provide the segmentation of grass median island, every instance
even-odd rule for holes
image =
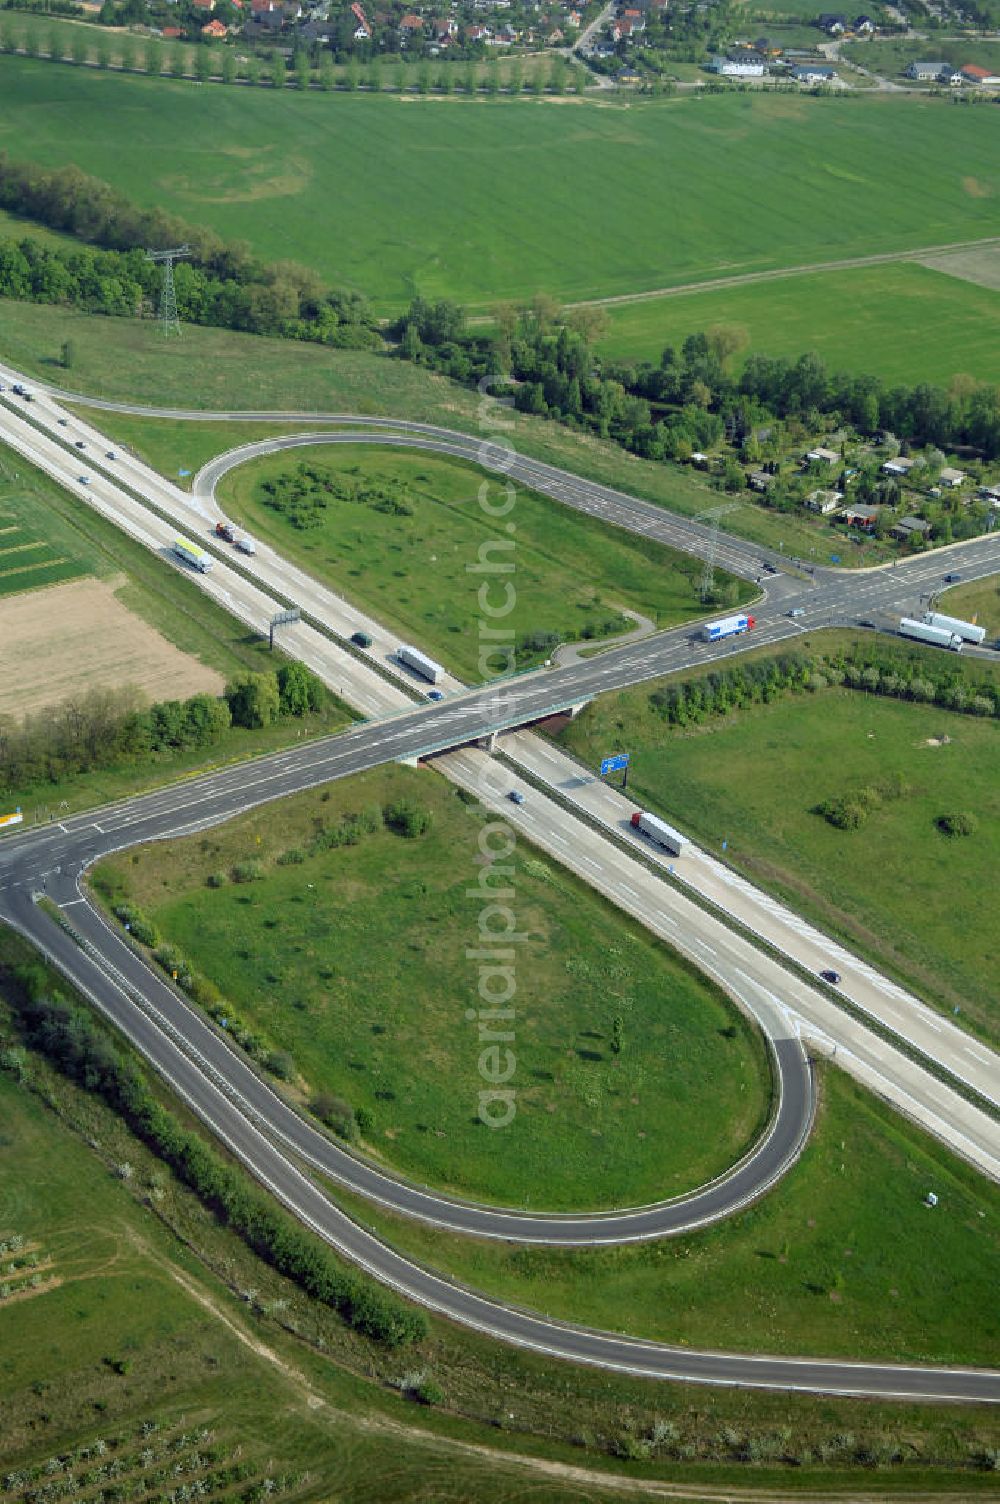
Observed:
[[[695,559],[585,516],[518,486],[508,498],[505,480],[451,457],[345,445],[311,447],[259,458],[227,474],[220,486],[220,502],[232,517],[348,597],[443,659],[446,665],[474,683],[482,679],[476,623],[485,613],[480,599],[485,581],[487,606],[504,614],[487,625],[514,634],[519,668],[544,659],[558,641],[614,635],[632,626],[618,608],[629,607],[666,626],[702,613],[698,590],[703,566]],[[753,587],[731,581],[732,603],[749,599]],[[500,652],[488,660],[492,672],[510,662]],[[510,589],[514,591],[513,610],[505,609]]]
[[[564,744],[589,764],[619,747],[631,750],[630,786],[637,801],[654,807],[717,854],[727,840],[726,859],[760,885],[775,891],[794,908],[889,969],[919,993],[995,1039],[999,1027],[995,967],[998,923],[990,876],[1000,865],[1000,787],[996,776],[1000,723],[943,708],[832,686],[706,717],[700,725],[671,726],[652,701],[657,684],[600,697],[560,734]],[[996,684],[996,669],[987,663],[954,661],[935,649],[867,641],[847,632],[810,635],[800,650],[819,654],[845,648],[927,674],[960,673],[972,690],[981,676]],[[867,789],[884,790],[875,807],[863,809],[856,828],[839,828],[819,807],[852,806]],[[941,821],[970,811],[975,829],[967,836],[948,835]],[[769,651],[754,655],[760,663],[782,656]]]
[[[1000,1320],[992,1293],[1000,1279],[1000,1190],[835,1069],[824,1071],[817,1124],[802,1157],[777,1187],[749,1210],[699,1234],[609,1250],[520,1249],[423,1228],[334,1189],[331,1193],[364,1225],[372,1227],[394,1246],[478,1289],[563,1319],[691,1346],[920,1363],[996,1364]],[[923,1204],[929,1189],[940,1197],[935,1209]]]
[[[986,644],[992,644],[1000,640],[1000,575],[994,575],[963,585],[959,585],[942,592],[937,596],[936,609],[941,612],[968,621],[974,621],[986,630]]]
[[[755,1139],[769,1110],[770,1084],[763,1043],[722,995],[573,878],[520,844],[515,861],[516,915],[526,940],[518,950],[515,1000],[516,1118],[500,1135],[479,1119],[481,1042],[467,1011],[478,1007],[478,965],[465,954],[478,943],[477,906],[466,895],[478,883],[478,823],[456,791],[429,772],[390,766],[293,799],[196,838],[109,859],[96,870],[97,889],[114,901],[134,902],[193,969],[214,983],[240,1023],[292,1058],[280,1068],[337,1123],[353,1109],[367,1148],[407,1175],[447,1189],[501,1203],[570,1209],[634,1204],[681,1192],[726,1169]],[[429,829],[411,841],[386,828],[358,831],[355,843],[322,850],[345,817],[404,803],[430,815]]]

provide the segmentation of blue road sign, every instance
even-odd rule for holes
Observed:
[[[190,476],[191,470],[186,468],[182,468],[178,470],[178,477],[185,477]]]
[[[830,555],[831,562],[838,565],[841,561],[841,557],[837,555]]]
[[[611,772],[624,770],[629,766],[630,754],[621,753],[603,759],[600,766],[600,776],[604,777]]]

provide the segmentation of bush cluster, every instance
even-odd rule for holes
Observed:
[[[15,1004],[26,1039],[74,1082],[101,1095],[205,1203],[259,1255],[312,1296],[336,1310],[350,1326],[368,1338],[393,1348],[422,1339],[427,1333],[426,1317],[362,1278],[342,1268],[319,1240],[306,1232],[252,1184],[241,1170],[228,1164],[195,1133],[183,1127],[155,1098],[135,1064],[125,1059],[108,1037],[96,1029],[83,1009],[50,995],[46,976],[39,967],[23,967],[18,972]]]
[[[265,504],[283,516],[298,530],[307,531],[320,525],[325,511],[332,500],[366,507],[386,515],[407,517],[413,515],[413,508],[406,499],[407,487],[403,484],[391,488],[377,482],[349,478],[319,464],[301,462],[293,468],[263,482],[261,487]]]

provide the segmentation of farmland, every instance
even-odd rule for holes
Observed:
[[[910,262],[818,274],[608,307],[609,330],[601,342],[601,352],[612,358],[658,362],[665,345],[681,346],[685,337],[718,324],[739,326],[748,333],[747,352],[792,358],[813,350],[833,369],[875,375],[890,383],[911,384],[924,381],[946,386],[958,371],[992,383],[1000,381],[1000,291],[943,275],[948,261],[941,260],[941,273]]]
[[[243,817],[213,833],[101,863],[95,879],[101,893],[126,894],[222,993],[237,1015],[291,1056],[310,1093],[329,1092],[366,1112],[364,1140],[378,1156],[425,1183],[495,1201],[558,1208],[636,1204],[693,1186],[732,1163],[760,1127],[769,1099],[768,1071],[757,1035],[714,988],[573,877],[523,848],[516,867],[518,924],[528,937],[520,948],[517,976],[517,1112],[501,1155],[477,1116],[477,1041],[465,1010],[476,1000],[476,974],[465,953],[471,937],[467,891],[477,874],[477,828],[458,792],[429,772],[390,766]],[[404,799],[429,811],[431,827],[413,841],[378,827],[352,844],[316,850],[317,837],[352,815]],[[615,1015],[630,1042],[628,1067],[622,1068],[612,1041]],[[262,869],[251,882],[225,881],[248,859]]]
[[[828,1354],[852,1358],[993,1363],[1000,1331],[988,1292],[1000,1276],[1000,1237],[994,1224],[1000,1205],[999,1190],[836,1070],[823,1072],[818,1122],[801,1160],[760,1204],[714,1228],[634,1248],[600,1250],[516,1249],[421,1227],[351,1199],[351,1211],[401,1250],[503,1300],[540,1308],[566,1319],[646,1337],[718,1348]],[[949,1212],[930,1231],[924,1197],[932,1186]],[[983,1300],[994,1314],[980,1321]]]
[[[535,493],[517,489],[509,518],[491,517],[486,509],[507,508],[505,482],[451,457],[340,445],[309,447],[259,458],[227,474],[220,488],[220,500],[230,516],[383,621],[408,634],[469,680],[482,679],[475,623],[483,609],[477,603],[483,578],[476,562],[500,556],[509,567],[517,598],[503,622],[521,640],[531,634],[544,634],[551,652],[553,638],[600,637],[628,629],[619,607],[631,608],[666,626],[702,613],[698,592],[701,569],[698,561],[581,515]],[[308,500],[318,498],[318,510],[296,511],[301,481]],[[516,550],[507,538],[512,518],[516,518]],[[303,464],[316,479],[302,483]],[[742,600],[752,587],[740,586]]]
[[[922,995],[960,1013],[974,1026],[996,1037],[998,1029],[994,964],[995,910],[986,876],[1000,861],[1000,799],[995,772],[1000,724],[940,709],[830,687],[814,698],[782,700],[713,719],[689,731],[668,727],[651,706],[649,686],[598,699],[563,733],[567,745],[591,765],[597,752],[624,745],[633,751],[632,778],[636,792],[715,852],[728,840],[727,859],[753,880],[780,893],[794,907],[905,978]],[[860,830],[838,830],[816,813],[817,804],[898,773],[908,791],[906,798],[886,805]],[[937,825],[950,810],[975,810],[979,829],[969,839],[951,839]],[[758,768],[758,776],[733,782],[733,766]],[[934,651],[904,649],[925,662]],[[805,643],[824,651],[823,633]]]
[[[932,99],[814,99],[745,95],[669,101],[521,105],[519,101],[485,100],[424,109],[391,97],[282,94],[119,77],[6,56],[0,59],[0,144],[16,155],[28,141],[32,158],[53,166],[72,159],[144,204],[155,204],[252,244],[261,255],[280,260],[289,249],[333,283],[361,289],[386,311],[402,307],[414,294],[445,296],[477,308],[544,290],[564,300],[651,289],[700,278],[987,236],[999,230],[1000,122],[995,111],[962,111]],[[315,214],[318,185],[336,182],[337,214]],[[734,181],[753,212],[734,215],[729,190]],[[583,176],[602,185],[600,193],[579,194]],[[111,109],[122,128],[110,136],[105,125]]]
[[[87,689],[133,684],[154,700],[181,699],[196,693],[221,694],[224,682],[222,675],[174,647],[169,641],[124,606],[115,593],[127,582],[120,579],[107,581],[84,580],[0,602],[0,627],[7,663],[0,689],[0,712],[22,715],[43,706],[58,703]]]
[[[0,598],[78,578],[96,572],[99,567],[99,556],[83,537],[62,518],[48,516],[39,506],[39,485],[30,468],[12,452],[0,450]]]

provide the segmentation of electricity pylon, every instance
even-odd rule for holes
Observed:
[[[181,331],[180,321],[177,312],[173,270],[175,260],[183,258],[190,254],[190,246],[186,245],[157,251],[146,251],[146,259],[152,262],[162,262],[164,269],[163,283],[161,292],[160,313],[164,336],[179,335]]]

